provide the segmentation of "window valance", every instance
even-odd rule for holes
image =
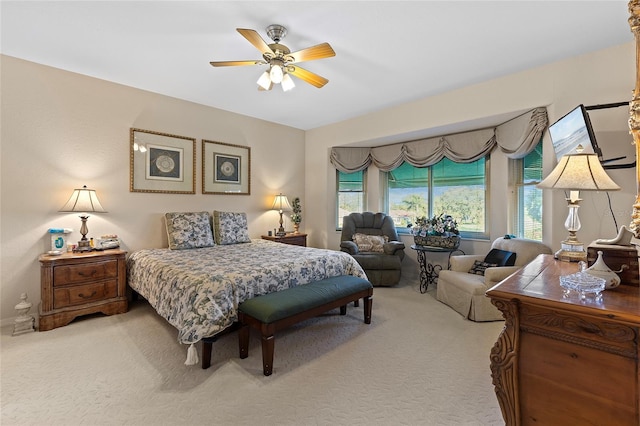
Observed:
[[[351,173],[366,169],[371,163],[383,171],[393,170],[405,162],[417,167],[426,167],[434,164],[446,157],[456,162],[466,163],[475,161],[487,155],[497,146],[510,158],[522,158],[534,148],[541,138],[548,124],[546,108],[540,107],[504,123],[495,128],[485,129],[377,147],[333,147],[329,159],[336,169],[346,173]]]

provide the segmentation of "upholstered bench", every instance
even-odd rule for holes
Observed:
[[[253,327],[261,333],[262,345],[263,371],[264,376],[272,375],[274,351],[274,335],[276,331],[284,329],[299,322],[319,315],[325,312],[340,307],[340,315],[345,315],[348,302],[358,302],[361,297],[364,302],[364,322],[369,325],[371,321],[373,286],[367,279],[346,275],[333,277],[249,299],[239,305],[239,344],[240,358],[248,358],[249,332],[249,327]]]

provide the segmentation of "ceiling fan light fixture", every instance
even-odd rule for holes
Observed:
[[[271,84],[272,84],[269,71],[265,71],[260,77],[257,82],[257,84],[265,90],[269,90],[271,88]]]
[[[283,91],[286,92],[292,90],[295,86],[295,84],[293,80],[288,73],[284,75],[281,84]]]
[[[284,74],[281,66],[279,65],[272,65],[271,68],[270,73],[269,73],[271,81],[276,84],[278,84],[282,82],[283,78],[283,74]]]
[[[292,52],[288,47],[280,43],[281,39],[287,34],[287,29],[281,25],[270,25],[267,29],[267,33],[274,42],[269,44],[254,29],[236,28],[239,33],[262,54],[262,60],[209,61],[211,66],[220,67],[262,65],[270,66],[260,77],[257,82],[259,90],[270,91],[274,84],[281,84],[284,80],[283,90],[288,91],[295,87],[290,75],[297,77],[307,83],[319,88],[328,83],[327,79],[312,72],[299,67],[297,64],[301,62],[316,60],[335,56],[335,52],[328,43],[322,43],[303,49]]]

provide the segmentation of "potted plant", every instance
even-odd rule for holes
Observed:
[[[415,244],[424,246],[439,247],[455,250],[459,247],[460,239],[457,222],[449,215],[441,214],[440,215],[429,218],[423,216],[416,219],[416,224],[411,231],[414,237]]]
[[[293,199],[292,206],[293,213],[291,217],[291,219],[294,225],[294,234],[298,234],[299,232],[299,227],[302,220],[302,216],[301,213],[302,211],[301,206],[300,199],[301,198],[297,197]]]

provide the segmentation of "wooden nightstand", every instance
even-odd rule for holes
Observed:
[[[262,236],[262,239],[268,240],[285,244],[302,246],[306,247],[307,234],[302,233],[296,234],[291,233],[284,236]]]
[[[44,254],[39,257],[41,268],[41,300],[39,312],[39,331],[45,331],[67,325],[78,316],[100,312],[109,315],[127,312],[125,251],[114,249],[110,250],[81,253],[66,253],[56,256]]]

